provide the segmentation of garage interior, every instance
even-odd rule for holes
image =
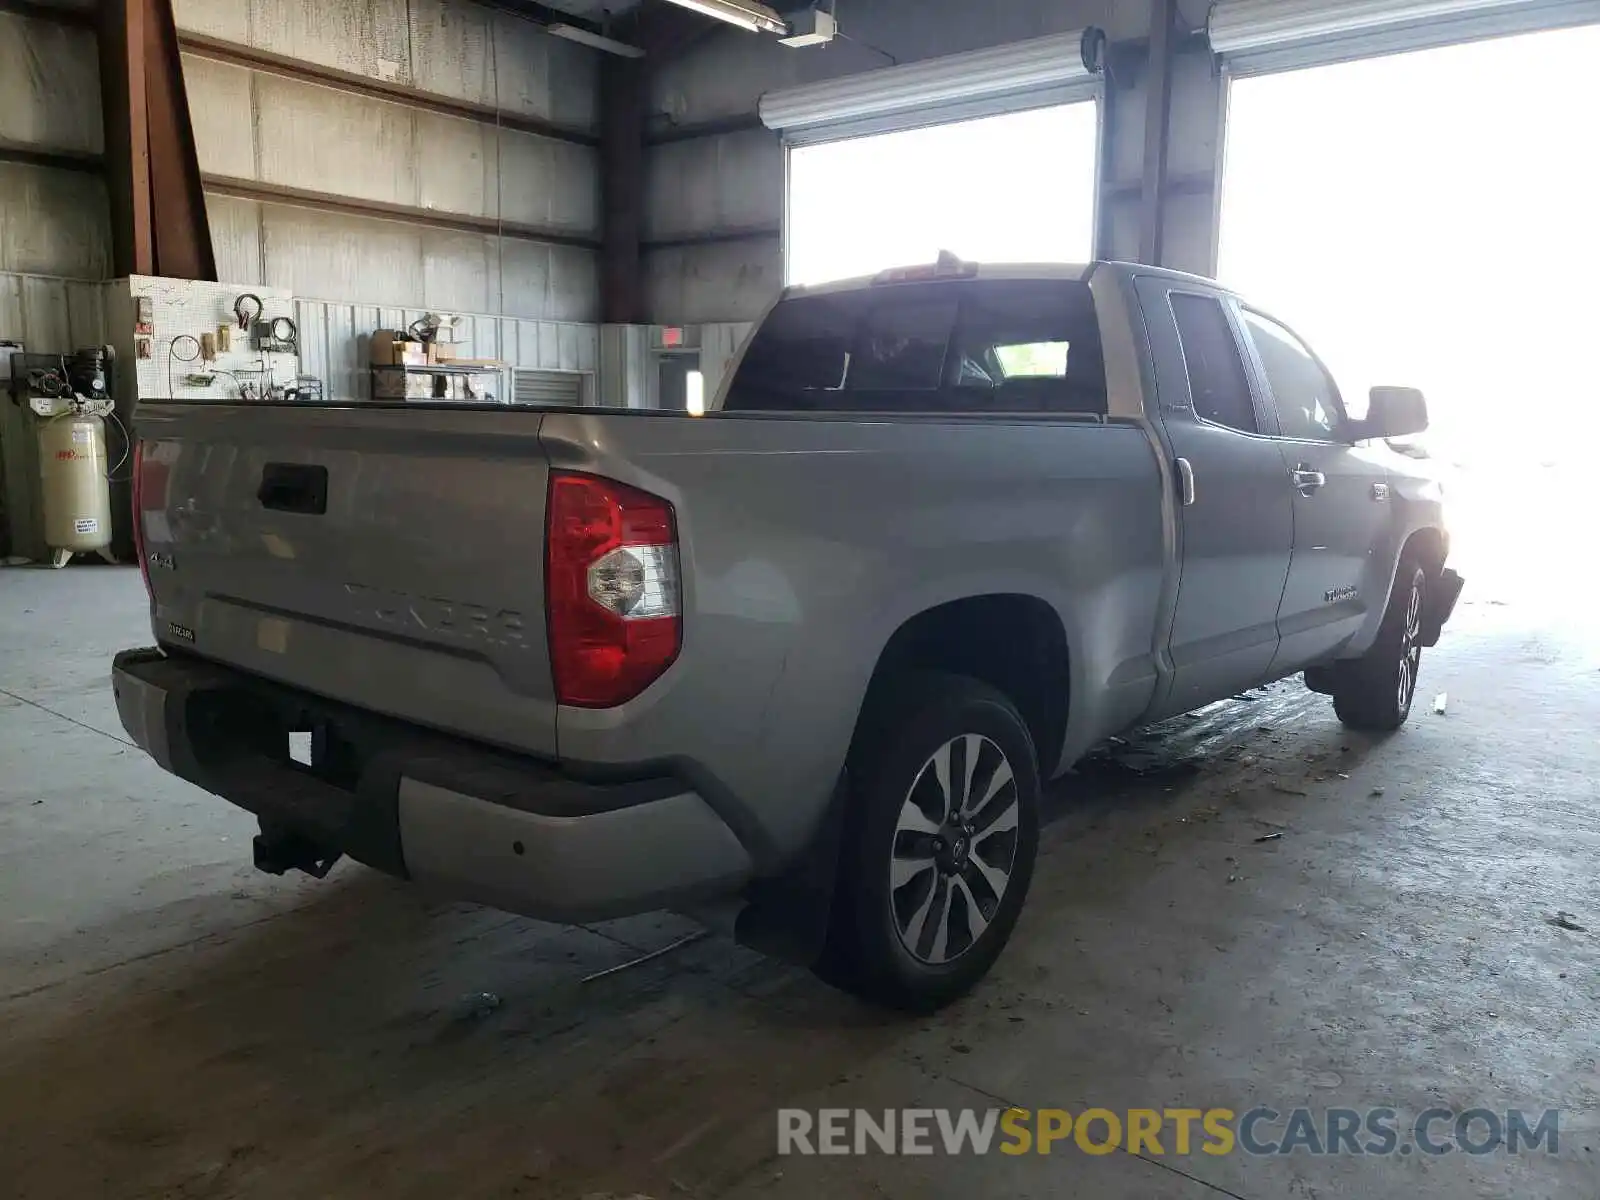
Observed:
[[[329,0],[0,0],[0,337],[4,528],[0,601],[0,1172],[18,1197],[453,1196],[463,1197],[1360,1196],[1592,1197],[1600,1193],[1600,638],[1591,615],[1584,447],[1600,432],[1588,355],[1597,241],[1587,130],[1596,111],[1597,0],[994,0],[850,0],[778,13],[797,46],[725,18],[770,9],[741,0]],[[1297,323],[1357,396],[1377,382],[1423,386],[1467,591],[1442,643],[1426,655],[1417,715],[1392,737],[1344,730],[1325,699],[1290,679],[1103,746],[1050,789],[1037,878],[1012,944],[973,995],[931,1018],[881,1013],[675,914],[563,927],[435,898],[346,862],[323,882],[251,869],[252,817],[163,772],[125,737],[107,677],[114,652],[151,642],[149,603],[133,561],[124,452],[140,399],[442,400],[704,411],[778,289],[929,260],[941,249],[984,261],[1119,259],[1221,277]],[[1369,1107],[1560,1111],[1560,1143],[1546,1152],[1422,1155],[779,1156],[778,1109]],[[50,571],[25,370],[102,345],[114,351],[105,397],[110,566],[92,552]]]

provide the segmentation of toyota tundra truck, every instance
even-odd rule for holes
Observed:
[[[113,683],[124,728],[163,768],[256,815],[255,865],[322,875],[342,854],[440,893],[551,921],[584,922],[662,908],[695,914],[875,1002],[917,1011],[947,1003],[985,975],[1011,935],[1037,862],[1041,788],[1107,737],[1299,672],[1352,728],[1394,731],[1411,713],[1423,648],[1435,645],[1460,593],[1434,476],[1384,442],[1426,427],[1424,398],[1411,388],[1376,387],[1357,417],[1314,352],[1284,323],[1211,281],[1138,265],[980,267],[942,255],[937,264],[783,294],[760,322],[706,413],[434,403],[146,403],[137,414],[136,519],[156,646],[117,655]]]

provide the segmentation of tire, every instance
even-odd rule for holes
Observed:
[[[1339,664],[1332,680],[1335,711],[1342,723],[1354,729],[1383,732],[1399,729],[1410,715],[1416,693],[1421,659],[1421,622],[1427,599],[1428,576],[1423,566],[1410,558],[1402,559],[1376,641],[1363,658]]]
[[[851,753],[852,794],[827,947],[817,969],[824,980],[877,1004],[912,1012],[930,1012],[960,997],[985,976],[1009,940],[1030,885],[1037,852],[1040,786],[1035,747],[1026,725],[1010,700],[992,687],[967,677],[921,673],[904,677],[873,700]]]

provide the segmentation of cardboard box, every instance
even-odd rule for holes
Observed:
[[[430,345],[430,350],[433,355],[433,361],[437,363],[453,363],[457,357],[457,346],[452,343],[437,342]]]
[[[373,366],[404,365],[426,365],[428,361],[427,348],[420,342],[408,339],[401,333],[391,330],[378,330],[371,335],[369,357]]]

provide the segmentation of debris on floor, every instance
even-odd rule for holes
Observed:
[[[580,982],[588,983],[612,976],[658,959],[688,945],[705,939],[710,936],[709,930],[701,930],[690,934],[664,947],[613,967],[599,971],[584,977]]]
[[[1284,835],[1280,832],[1276,832],[1260,836],[1254,839],[1257,844],[1269,842],[1282,839]]]
[[[1576,917],[1572,914],[1561,910],[1555,916],[1546,918],[1547,923],[1555,927],[1576,932],[1588,932],[1587,927],[1578,923]]]
[[[1436,715],[1446,715],[1448,702],[1448,693],[1441,693],[1435,698],[1433,710]]]
[[[456,1021],[472,1021],[484,1019],[499,1009],[503,1002],[498,994],[486,991],[463,995],[455,1005],[453,1016]]]

